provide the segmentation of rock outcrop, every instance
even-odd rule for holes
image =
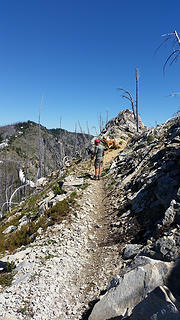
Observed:
[[[128,109],[127,109],[120,112],[117,117],[114,118],[109,121],[104,128],[101,133],[101,137],[117,139],[116,140],[118,143],[123,140],[127,140],[127,139],[132,137],[137,131],[136,120],[135,122],[134,116],[132,111]],[[143,123],[140,117],[139,118],[139,132],[141,133],[146,130],[147,130],[147,128]]]

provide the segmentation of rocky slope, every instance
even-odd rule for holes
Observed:
[[[180,302],[179,279],[180,269],[178,265],[180,236],[179,228],[180,220],[180,119],[177,117],[154,129],[148,130],[131,136],[131,142],[121,144],[119,150],[106,150],[103,177],[101,181],[92,181],[93,167],[90,160],[72,164],[60,174],[58,171],[47,178],[39,188],[39,192],[13,209],[10,215],[1,222],[1,237],[0,242],[2,274],[0,276],[1,289],[0,298],[0,319],[44,319],[53,320],[57,319],[80,320],[130,319],[135,320],[180,320]],[[124,138],[129,141],[130,137],[126,131]],[[12,250],[11,254],[6,250]]]

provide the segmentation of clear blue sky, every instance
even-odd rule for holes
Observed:
[[[121,110],[130,107],[127,100],[121,98],[120,94],[116,88],[121,87],[128,90],[135,95],[135,68],[139,68],[139,109],[142,120],[146,125],[151,126],[165,121],[175,113],[180,105],[180,97],[166,97],[173,92],[180,92],[180,60],[168,67],[164,78],[162,70],[165,61],[172,49],[171,44],[163,46],[155,55],[153,54],[164,38],[160,35],[176,30],[180,33],[180,0],[174,0],[135,0],[4,0],[0,0],[0,41],[1,45],[0,74],[0,98],[1,114],[0,125],[8,124],[20,121],[32,120],[38,122],[38,116],[41,97],[44,96],[41,117],[41,123],[48,128],[59,127],[61,117],[63,128],[73,131],[78,120],[85,131],[87,120],[90,129],[94,126],[98,126],[98,114],[106,120],[106,110],[108,110],[109,118],[116,116]]]

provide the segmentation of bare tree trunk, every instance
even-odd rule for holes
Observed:
[[[87,130],[88,135],[90,135],[90,131],[88,123],[88,121],[86,122]]]
[[[139,124],[138,109],[138,94],[139,92],[138,91],[139,87],[138,89],[139,81],[138,69],[136,69],[136,118],[137,132],[139,132]]]
[[[61,140],[61,132],[62,126],[61,128],[62,117],[60,117],[60,124],[59,139],[59,161],[60,169],[62,167],[63,155],[63,148]]]
[[[108,122],[108,118],[109,114],[108,110],[106,110],[106,125]]]
[[[95,135],[98,136],[98,132],[96,126],[94,126],[91,128],[95,130]]]
[[[45,178],[46,176],[46,163],[47,157],[46,152],[47,146],[46,139],[44,139],[44,174],[43,174]]]
[[[86,137],[84,131],[83,132],[82,127],[78,119],[78,122],[81,134],[82,134],[84,139],[84,144],[86,144],[87,140],[86,142]]]
[[[41,133],[40,124],[41,108],[42,110],[43,95],[41,100],[39,113],[38,128],[38,156],[39,160],[38,158],[39,164],[39,173],[38,177],[40,177],[41,179],[42,175],[42,161],[41,146]]]
[[[11,189],[13,185],[9,185],[11,186],[7,187],[5,193],[6,191],[6,202],[5,202],[7,205],[7,213],[9,211],[9,207],[8,203],[9,199],[9,190],[10,192],[10,198],[11,196]]]
[[[11,209],[12,201],[15,195],[19,190],[20,192],[20,189],[24,188],[25,185],[22,185],[16,189],[11,196],[9,202],[9,209],[11,213]],[[26,185],[28,185],[27,183]]]
[[[83,160],[84,158],[86,153],[87,139],[85,134],[84,131],[83,131],[80,123],[78,119],[78,121],[79,127],[82,135],[83,137],[84,142],[84,146],[80,151],[80,155],[82,158]]]
[[[103,131],[104,123],[101,113],[100,113],[99,117],[98,121],[99,119],[99,130],[101,134],[102,129]]]
[[[77,147],[77,125],[75,122],[75,137],[74,150],[74,155],[76,155]]]
[[[26,185],[27,177],[27,173],[28,161],[27,156],[26,154],[25,167],[25,180],[24,193],[24,198],[26,195]]]
[[[6,203],[8,201],[6,192],[8,185],[7,169],[7,149],[5,149],[5,154],[4,167],[5,181],[4,179],[5,186],[4,184],[5,195]],[[8,207],[7,210],[8,212]]]
[[[60,117],[60,130],[62,127],[62,117]]]

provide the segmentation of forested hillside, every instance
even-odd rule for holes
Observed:
[[[85,158],[87,155],[87,149],[93,137],[89,135],[80,133],[72,133],[62,129],[48,129],[29,120],[28,122],[18,123],[11,125],[0,127],[0,138],[1,142],[0,147],[0,203],[1,206],[10,196],[16,188],[22,184],[19,178],[19,173],[20,169],[23,170],[26,181],[31,180],[35,182],[40,177],[45,177],[53,172],[51,171],[60,170],[63,166],[63,162],[71,159],[75,157],[78,158]],[[18,197],[21,199],[25,190],[20,190]],[[26,192],[31,192],[31,191],[28,185]]]

